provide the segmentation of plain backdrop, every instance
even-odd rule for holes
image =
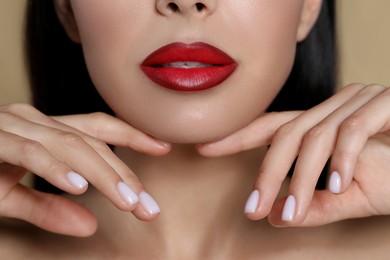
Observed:
[[[386,85],[390,85],[389,60],[390,62],[390,15],[388,14],[390,9],[390,0],[337,0],[338,40],[340,50],[339,59],[339,69],[340,73],[338,86],[343,86],[350,83],[359,82],[367,84],[372,83],[378,83]],[[26,0],[0,0],[0,104],[15,102],[29,102],[28,80],[26,78],[25,69],[23,59],[23,19]]]

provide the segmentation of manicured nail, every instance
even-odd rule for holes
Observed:
[[[329,190],[333,193],[337,194],[341,192],[341,178],[340,174],[336,171],[334,171],[331,175],[329,181]]]
[[[245,213],[255,213],[258,206],[259,198],[259,190],[255,189],[256,190],[253,190],[248,199],[245,206]]]
[[[121,197],[126,203],[127,204],[131,206],[139,201],[139,199],[137,195],[127,184],[123,182],[119,182],[117,185],[117,188],[119,193]]]
[[[67,173],[67,178],[70,183],[74,186],[79,189],[83,189],[84,187],[88,185],[88,183],[85,178],[84,178],[80,175],[79,174],[72,171],[72,172]]]
[[[156,201],[147,193],[143,191],[139,194],[139,196],[141,205],[142,205],[147,212],[151,215],[152,215],[156,214],[160,212],[160,209]]]
[[[171,144],[167,142],[156,139],[155,140],[157,143],[158,144],[164,148],[167,148],[171,147]]]
[[[292,195],[290,195],[287,199],[284,206],[282,214],[282,221],[292,221],[294,217],[295,212],[296,202],[295,197]]]

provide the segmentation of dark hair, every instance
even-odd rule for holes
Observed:
[[[98,93],[91,81],[85,63],[81,46],[72,42],[66,34],[58,20],[54,7],[53,1],[47,1],[29,0],[27,7],[26,34],[25,49],[31,87],[33,105],[42,112],[49,115],[59,115],[94,112],[99,111],[112,114],[111,110]],[[333,94],[336,83],[336,58],[334,0],[324,0],[319,19],[306,40],[298,44],[295,62],[291,73],[284,87],[270,106],[268,111],[300,110],[307,109],[323,101]],[[46,183],[39,179],[36,183],[36,188],[47,191],[52,191]]]

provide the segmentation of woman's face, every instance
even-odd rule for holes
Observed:
[[[263,113],[282,87],[290,72],[295,54],[296,43],[307,34],[310,26],[301,21],[311,12],[315,13],[315,9],[306,2],[321,2],[317,0],[181,0],[168,1],[162,0],[116,1],[72,0],[71,4],[89,72],[96,88],[118,117],[144,132],[163,140],[175,143],[201,143],[219,139],[241,128]],[[228,55],[235,62],[235,71],[215,87],[197,91],[179,91],[165,88],[155,82],[143,72],[141,65],[150,54],[162,47],[174,43],[180,43],[187,47],[194,43],[203,43],[216,47]],[[167,64],[159,64],[153,68],[164,66],[179,66],[171,62]],[[190,59],[196,60],[193,54]],[[202,66],[206,64],[195,64]]]

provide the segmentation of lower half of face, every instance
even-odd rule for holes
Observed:
[[[90,75],[99,92],[118,117],[144,132],[160,139],[174,143],[202,143],[219,139],[245,126],[265,111],[283,85],[290,72],[295,55],[296,35],[302,0],[272,0],[260,1],[256,0],[240,1],[231,0],[217,1],[201,15],[193,14],[189,11],[161,13],[156,8],[156,1],[135,1],[101,2],[97,3],[93,0],[73,1],[73,6]],[[209,89],[198,91],[177,91],[165,88],[154,82],[142,71],[141,66],[146,57],[157,49],[172,43],[190,44],[195,42],[202,42],[220,49],[232,58],[237,66],[234,72],[223,82]]]

